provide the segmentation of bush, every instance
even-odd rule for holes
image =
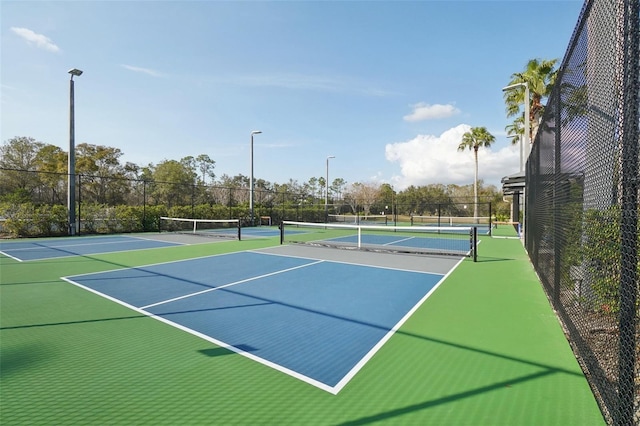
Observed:
[[[87,233],[91,234],[101,232],[103,232],[104,225],[101,217],[104,211],[108,206],[96,203],[89,204],[81,204],[81,215],[80,220],[82,233]]]
[[[0,215],[5,218],[4,227],[5,230],[10,236],[15,237],[28,236],[30,225],[30,218],[33,216],[35,208],[32,203],[24,203],[13,205],[7,203],[3,203]]]
[[[114,212],[115,220],[119,227],[119,232],[140,232],[144,230],[142,216],[142,207],[135,207],[123,205],[119,205],[115,207]]]
[[[65,207],[60,205],[45,205],[37,206],[32,203],[23,203],[19,204],[3,203],[0,206],[0,217],[6,218],[3,224],[3,231],[7,233],[12,237],[53,236],[66,235],[68,231],[67,211]]]
[[[584,215],[584,235],[586,240],[582,246],[582,256],[587,270],[587,281],[595,297],[595,308],[603,313],[612,314],[618,313],[620,308],[621,256],[621,207],[616,205],[604,210],[587,210]],[[636,231],[636,243],[640,248],[640,232]],[[637,272],[640,277],[640,255],[638,259]],[[640,299],[637,306],[640,307]]]

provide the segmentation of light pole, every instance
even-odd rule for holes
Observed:
[[[505,91],[513,89],[517,87],[524,87],[525,91],[524,96],[524,137],[522,138],[524,147],[521,145],[521,156],[523,148],[527,150],[524,156],[524,162],[526,163],[532,148],[530,138],[531,134],[530,117],[530,96],[529,87],[527,82],[521,82],[504,87],[502,90]],[[521,229],[521,237],[524,237],[525,233],[526,219],[526,210],[525,195],[526,187],[522,193],[522,201],[523,219]],[[523,165],[521,161],[521,172],[524,172]]]
[[[261,131],[251,131],[250,158],[250,164],[251,162],[250,169],[250,218],[251,226],[255,226],[254,219],[254,168],[253,147],[253,143],[254,135],[262,133]]]
[[[521,140],[521,145],[520,149],[521,153],[521,157],[520,172],[524,171],[522,158],[524,157],[525,163],[528,158],[531,148],[531,143],[530,138],[531,134],[530,117],[530,94],[528,84],[527,82],[522,82],[507,86],[502,89],[504,91],[510,90],[519,87],[524,87],[525,91],[524,96],[524,136]],[[526,148],[526,155],[522,154]]]
[[[328,222],[328,200],[329,178],[329,160],[335,158],[335,156],[327,156],[326,161],[326,168],[325,189],[325,222]]]
[[[392,191],[392,203],[391,207],[392,217],[394,224],[394,226],[397,226],[397,208],[395,198],[395,190],[392,185],[391,187]]]
[[[69,142],[68,165],[68,209],[69,231],[69,235],[76,235],[77,229],[75,210],[75,128],[74,105],[74,82],[73,77],[82,75],[83,71],[73,68],[67,72],[71,75],[70,80],[70,107],[69,130]]]

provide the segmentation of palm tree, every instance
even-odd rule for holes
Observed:
[[[458,147],[458,151],[463,151],[467,149],[474,151],[475,167],[474,190],[474,218],[478,218],[478,187],[477,189],[478,181],[478,149],[481,147],[490,147],[495,140],[495,137],[487,131],[486,127],[473,127],[462,136],[462,140]]]
[[[509,125],[505,126],[505,130],[507,133],[507,138],[511,139],[511,144],[514,145],[518,144],[521,138],[524,134],[524,115],[520,115]]]
[[[530,93],[530,115],[529,119],[532,124],[531,128],[530,141],[534,140],[537,129],[538,121],[544,110],[542,99],[549,96],[553,87],[558,72],[555,68],[558,59],[547,60],[533,59],[528,62],[524,71],[519,73],[515,73],[511,75],[511,79],[508,85],[523,83],[527,83]],[[525,91],[523,87],[519,87],[512,90],[505,91],[504,96],[506,107],[507,117],[519,116],[521,113],[520,107],[524,102]]]
[[[520,161],[520,171],[523,171],[524,156],[523,151],[523,139],[525,131],[524,130],[525,123],[524,122],[524,114],[520,114],[510,125],[505,126],[505,130],[507,133],[507,138],[511,139],[511,144],[514,145],[520,143],[519,151]]]

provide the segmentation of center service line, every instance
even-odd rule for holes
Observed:
[[[324,260],[320,260],[315,262],[314,262],[278,271],[254,277],[234,282],[213,288],[181,296],[163,301],[148,305],[140,307],[140,308],[145,310],[149,308],[164,304],[198,295],[232,286],[243,283],[275,275],[310,266],[324,262]]]

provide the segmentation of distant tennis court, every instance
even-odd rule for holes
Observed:
[[[19,261],[28,261],[85,255],[158,248],[180,245],[182,243],[130,236],[100,236],[96,237],[82,237],[42,240],[30,240],[6,242],[0,242],[0,253]]]
[[[472,256],[476,261],[478,244],[476,227],[430,227],[408,226],[384,226],[368,225],[311,223],[290,221],[283,221],[281,227],[281,243],[287,243],[306,244],[342,248],[422,254],[450,255],[457,256]]]
[[[432,263],[433,272],[425,272],[425,263],[408,257],[357,253],[351,256],[340,251],[340,261],[335,250],[306,248],[277,247],[269,250],[234,253],[90,274],[65,277],[67,281],[255,360],[332,393],[338,393],[342,388],[424,301],[460,259],[445,258]]]

